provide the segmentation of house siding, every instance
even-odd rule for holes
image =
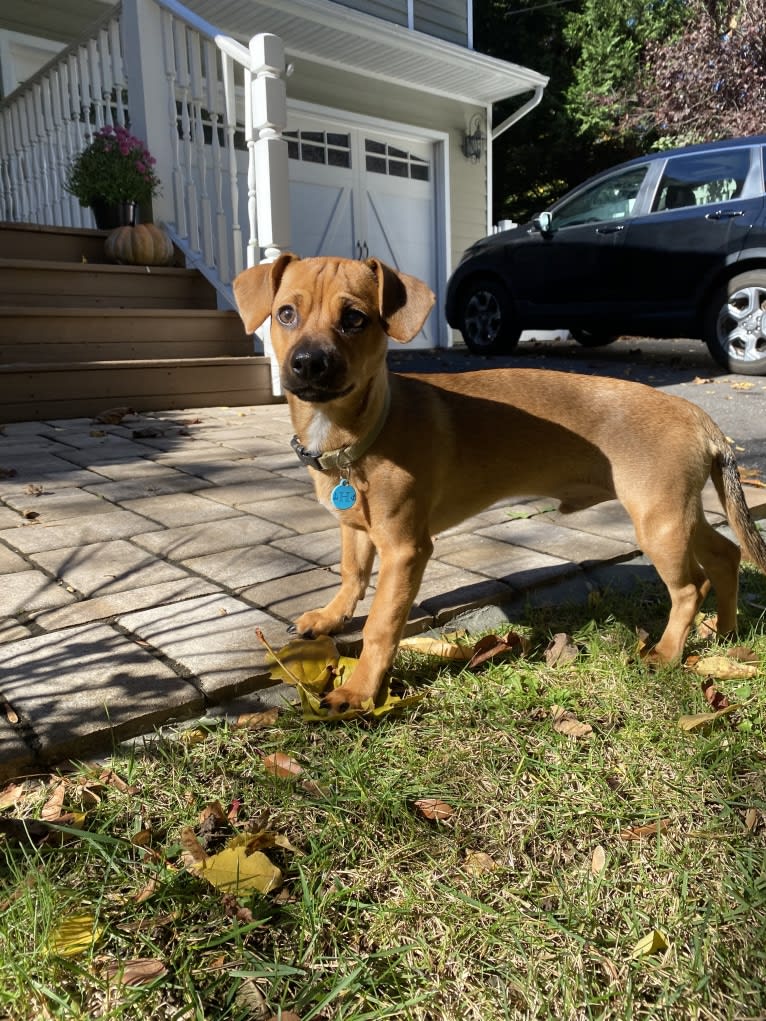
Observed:
[[[438,38],[464,46],[468,46],[468,32],[469,28],[468,7],[469,0],[413,0],[414,23],[411,27],[416,30]],[[337,0],[344,6],[382,19],[392,23],[408,27],[408,0]]]
[[[465,0],[441,0],[437,3],[430,0],[414,0],[414,28],[419,31],[447,41],[466,46],[468,45],[468,12]]]
[[[363,13],[378,17],[389,22],[407,27],[408,23],[408,7],[407,0],[337,0],[341,5]]]

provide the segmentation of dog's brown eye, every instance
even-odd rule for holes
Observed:
[[[281,325],[286,326],[290,326],[295,325],[297,318],[297,314],[296,310],[293,306],[287,305],[281,307],[277,312],[277,318]]]
[[[341,318],[341,328],[343,332],[357,332],[365,328],[368,322],[368,318],[364,313],[357,309],[353,308],[348,308],[343,311]]]

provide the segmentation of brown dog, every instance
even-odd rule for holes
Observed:
[[[252,332],[272,315],[271,336],[296,433],[293,445],[301,460],[309,466],[319,500],[336,513],[342,530],[341,589],[327,606],[301,615],[295,626],[303,637],[340,631],[367,588],[377,550],[380,580],[364,630],[361,659],[349,681],[325,697],[325,704],[333,713],[359,707],[375,695],[390,665],[433,547],[431,537],[509,494],[558,498],[565,513],[618,497],[631,516],[640,546],[652,560],[672,599],[668,624],[651,654],[662,663],[679,658],[697,610],[712,586],[717,593],[719,634],[736,631],[739,549],[704,520],[700,493],[711,477],[731,525],[747,556],[766,573],[766,546],[749,514],[729,443],[711,418],[694,404],[636,383],[534,369],[507,369],[413,378],[387,372],[387,336],[405,343],[418,333],[434,303],[434,294],[422,283],[375,260],[305,259],[285,253],[274,262],[243,271],[234,282],[235,297],[247,331]]]

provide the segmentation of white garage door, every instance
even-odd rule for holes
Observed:
[[[300,256],[334,255],[352,258],[376,257],[394,267],[423,279],[438,293],[434,147],[431,142],[400,139],[365,129],[290,118],[287,136],[290,160],[291,246]],[[433,312],[420,335],[411,344],[425,348],[438,346],[437,317]]]

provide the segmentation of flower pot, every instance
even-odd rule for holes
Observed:
[[[100,200],[94,200],[90,206],[96,222],[97,229],[110,230],[122,226],[134,226],[136,220],[137,202],[110,203]]]

